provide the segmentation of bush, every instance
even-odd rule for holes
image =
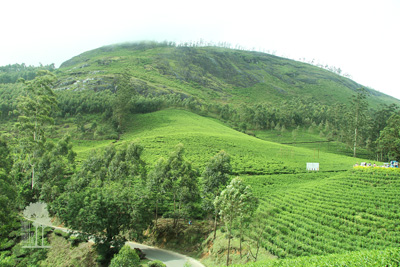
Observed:
[[[150,261],[152,262],[148,263],[148,267],[166,267],[166,265],[162,262],[158,260],[153,260],[155,261]]]
[[[139,262],[140,262],[139,256],[138,256],[136,252],[127,245],[126,245],[122,247],[122,248],[119,252],[119,253],[114,256],[109,266],[112,267],[123,267],[140,266]]]

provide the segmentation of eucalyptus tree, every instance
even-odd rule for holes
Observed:
[[[222,150],[220,152],[210,159],[205,168],[202,174],[203,196],[203,210],[210,211],[214,210],[214,240],[216,237],[216,230],[217,226],[218,210],[214,207],[213,202],[214,200],[226,186],[229,180],[229,175],[232,169],[229,154]]]
[[[16,157],[15,161],[19,161],[20,172],[28,174],[31,180],[31,188],[34,188],[36,181],[36,175],[35,173],[40,155],[42,154],[46,141],[46,125],[53,123],[52,113],[57,106],[57,102],[55,94],[52,89],[52,87],[56,79],[55,75],[47,71],[38,71],[37,77],[34,80],[26,82],[22,81],[25,85],[23,94],[18,99],[17,109],[18,121],[15,125],[17,130],[17,134]]]
[[[243,232],[241,228],[245,226],[244,222],[249,218],[251,218],[251,214],[256,210],[258,200],[253,196],[250,186],[246,186],[238,177],[232,180],[225,190],[223,190],[219,196],[217,196],[214,202],[215,207],[219,210],[219,212],[227,230],[228,243],[227,248],[227,260],[226,265],[229,265],[230,247],[230,242],[233,236],[233,233],[236,227],[238,227],[242,235],[242,231]],[[240,240],[242,237],[240,234]]]
[[[350,125],[353,132],[353,156],[356,157],[356,151],[360,141],[360,137],[362,132],[367,124],[366,122],[367,118],[368,103],[366,99],[367,91],[363,88],[357,89],[357,94],[352,96],[350,118]]]
[[[182,215],[183,210],[189,213],[191,205],[198,200],[199,196],[198,184],[196,171],[192,167],[191,163],[184,159],[184,148],[182,144],[178,144],[165,163],[163,173],[165,173],[165,178],[163,182],[163,191],[172,196],[173,206],[173,214],[174,228],[177,228],[178,222]]]
[[[151,171],[148,176],[147,183],[147,185],[152,201],[154,201],[155,217],[155,226],[157,229],[158,225],[159,204],[165,199],[165,189],[163,185],[164,185],[166,178],[166,161],[165,159],[161,157]]]
[[[113,117],[117,124],[117,128],[119,133],[123,132],[127,128],[128,117],[130,113],[130,101],[134,93],[133,87],[131,85],[129,72],[126,69],[122,74],[117,77],[116,82],[116,97],[114,98],[113,109]]]

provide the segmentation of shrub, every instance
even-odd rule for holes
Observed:
[[[148,263],[148,267],[166,267],[166,265],[162,262],[158,260],[153,260],[155,261],[150,261],[152,262]]]
[[[119,253],[114,256],[109,266],[112,267],[129,267],[140,266],[139,262],[140,262],[139,256],[138,256],[136,252],[127,245],[126,245],[122,247],[122,248],[119,252]]]

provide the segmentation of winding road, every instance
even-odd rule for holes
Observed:
[[[161,261],[166,264],[167,267],[184,267],[186,263],[187,266],[196,267],[206,267],[198,261],[190,257],[174,252],[145,245],[129,241],[125,243],[132,248],[139,248],[146,254],[146,258],[153,260],[157,260]],[[73,232],[73,230],[66,228],[60,227],[53,225],[48,215],[46,207],[44,203],[35,203],[25,209],[24,214],[25,219],[32,221],[34,225],[42,225],[51,227],[55,229],[59,229],[65,232]]]
[[[205,267],[200,262],[192,258],[178,253],[149,246],[128,241],[126,244],[133,248],[138,248],[142,250],[146,254],[146,258],[153,260],[159,260],[166,264],[167,267],[183,267],[187,263],[192,267]]]

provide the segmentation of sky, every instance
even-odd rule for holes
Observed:
[[[0,66],[17,63],[34,65],[55,63],[57,68],[63,62],[81,53],[106,45],[145,40],[182,42],[203,40],[216,43],[224,42],[255,50],[272,52],[277,55],[297,60],[301,58],[340,68],[351,76],[356,82],[400,99],[400,88],[398,80],[400,72],[400,0],[258,0],[212,0],[192,1],[184,0],[115,0],[111,1],[73,0],[15,0],[0,2]]]

